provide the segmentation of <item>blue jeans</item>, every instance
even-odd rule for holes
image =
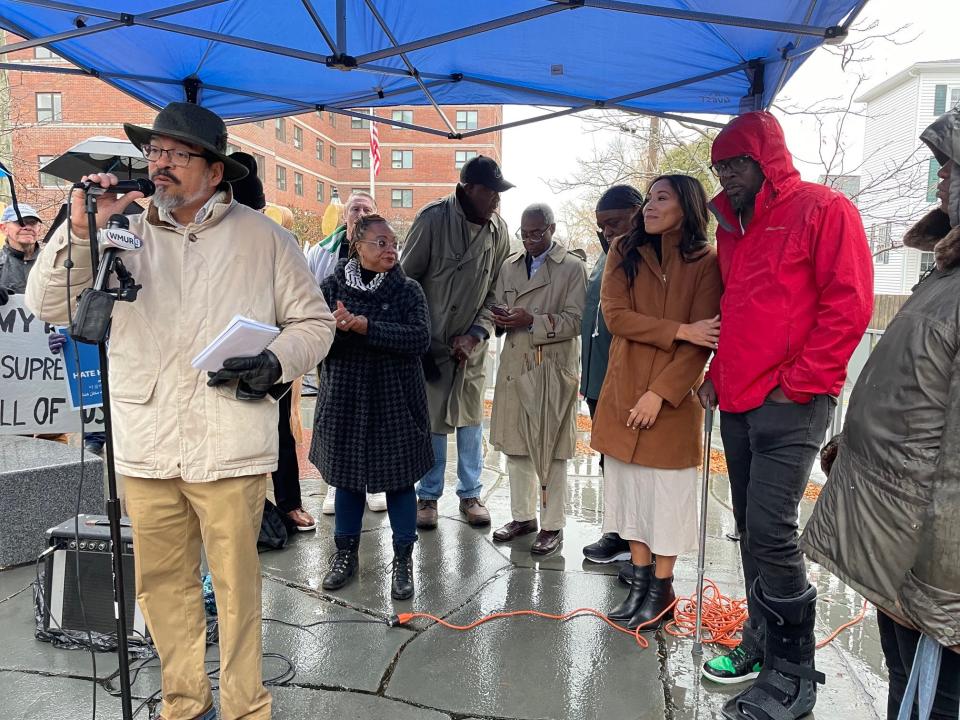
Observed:
[[[407,545],[416,541],[416,495],[413,485],[400,491],[386,493],[387,509],[393,535],[393,540],[396,545]],[[335,496],[335,536],[360,536],[362,529],[362,520],[366,503],[366,493],[349,491],[338,487]]]
[[[482,442],[482,426],[463,426],[456,429],[457,457],[458,455],[457,472],[458,480],[456,494],[461,498],[474,498],[480,496],[482,488],[480,478],[483,467]],[[420,499],[438,499],[443,495],[447,448],[447,435],[435,433],[431,435],[436,464],[421,478],[416,491]]]

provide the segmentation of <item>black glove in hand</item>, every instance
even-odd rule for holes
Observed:
[[[6,287],[0,286],[0,305],[6,304],[11,294],[14,294],[12,289]]]
[[[237,399],[246,400],[253,400],[262,399],[270,388],[278,382],[282,376],[282,368],[276,356],[270,350],[265,350],[258,355],[251,357],[235,357],[226,359],[222,369],[214,373],[209,373],[208,386],[216,386],[234,380],[238,380],[237,393]]]

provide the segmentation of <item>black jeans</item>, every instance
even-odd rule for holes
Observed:
[[[897,623],[879,610],[877,616],[881,643],[889,676],[887,712],[887,720],[896,720],[913,663],[916,650],[920,637],[920,633]],[[938,685],[931,716],[931,720],[957,720],[960,707],[960,655],[945,649],[942,656]],[[919,717],[915,707],[912,718]]]
[[[394,542],[398,545],[403,546],[415,542],[417,538],[416,529],[417,497],[414,485],[402,490],[386,493],[387,507]],[[335,499],[335,536],[360,536],[362,529],[362,521],[366,504],[366,492],[354,492],[337,487]]]
[[[721,412],[721,433],[728,467],[735,520],[741,537],[740,546],[748,599],[751,626],[755,627],[762,616],[750,591],[757,577],[765,595],[778,598],[790,598],[801,594],[808,586],[804,561],[798,546],[798,506],[837,401],[826,395],[818,395],[806,404],[765,402],[761,407],[744,413]]]
[[[278,467],[272,474],[275,498],[278,509],[284,514],[301,507],[302,503],[296,443],[290,428],[290,422],[292,399],[292,393],[288,392],[278,401],[279,415],[278,427],[279,443],[279,450]]]

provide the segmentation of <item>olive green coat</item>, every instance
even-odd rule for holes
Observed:
[[[490,306],[494,304],[494,289],[502,264],[509,254],[509,238],[506,224],[497,214],[482,227],[468,221],[454,193],[423,208],[418,214],[408,233],[399,264],[407,276],[420,282],[426,296],[431,322],[431,346],[428,354],[439,372],[439,379],[427,378],[427,393],[432,432],[449,434],[459,427],[481,425],[483,415],[484,365],[487,346],[486,339],[478,345],[463,368],[451,357],[451,340],[478,325],[490,337],[494,331]]]
[[[501,269],[496,288],[497,303],[526,309],[534,318],[531,329],[510,330],[505,335],[498,368],[490,432],[491,444],[502,453],[513,455],[529,455],[528,448],[519,429],[525,415],[514,383],[535,363],[537,346],[542,347],[542,361],[556,363],[576,379],[579,373],[579,339],[586,292],[587,271],[582,257],[555,243],[542,266],[528,279],[524,251],[511,255]],[[563,430],[554,451],[554,459],[570,459],[575,455],[577,403],[573,402],[561,426]],[[571,399],[576,400],[577,388],[575,382],[570,391]]]

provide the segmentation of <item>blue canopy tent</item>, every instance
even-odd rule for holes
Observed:
[[[805,58],[824,42],[840,42],[867,0],[650,0],[503,0],[485,3],[442,0],[199,0],[171,5],[169,0],[94,0],[90,6],[52,0],[5,0],[0,9],[0,27],[27,39],[1,46],[3,53],[44,45],[76,66],[69,68],[0,62],[0,68],[75,73],[96,77],[156,108],[177,100],[197,101],[233,123],[317,111],[368,117],[355,109],[395,105],[433,105],[442,120],[437,128],[378,117],[377,121],[453,138],[465,138],[520,124],[594,108],[607,108],[670,118],[678,113],[731,114],[768,107]],[[564,108],[535,118],[488,128],[457,129],[439,106],[456,104],[538,104]]]

